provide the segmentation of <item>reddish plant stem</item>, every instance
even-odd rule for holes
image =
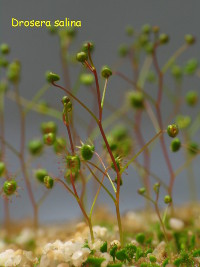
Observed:
[[[163,125],[160,107],[162,98],[163,86],[163,74],[159,67],[156,55],[156,49],[158,45],[158,43],[156,43],[154,47],[153,58],[153,60],[154,66],[158,75],[158,93],[156,105],[156,109],[158,120],[159,126],[162,131],[163,129]],[[169,171],[170,177],[170,179],[168,191],[170,196],[172,196],[172,192],[174,183],[175,177],[172,166],[167,150],[165,142],[164,137],[165,136],[161,135],[160,138],[161,145],[166,163]]]
[[[33,208],[34,216],[34,227],[37,228],[38,224],[38,208],[36,203],[34,197],[29,179],[28,174],[26,167],[24,154],[25,142],[25,115],[22,108],[20,101],[18,86],[17,83],[15,87],[16,95],[16,100],[20,115],[20,130],[21,134],[20,143],[20,151],[19,155],[20,163],[26,186],[27,188],[29,197]]]
[[[63,113],[63,122],[65,125],[67,129],[68,135],[70,142],[70,143],[72,154],[74,154],[74,147],[71,133],[69,123],[67,123],[65,119],[65,115]]]

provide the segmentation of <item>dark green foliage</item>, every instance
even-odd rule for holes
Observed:
[[[113,258],[113,261],[115,261],[116,253],[117,249],[117,245],[113,245],[110,249],[110,254]]]
[[[145,237],[144,233],[138,233],[136,236],[136,241],[141,244],[144,244],[145,238]]]
[[[195,257],[200,257],[200,249],[198,249],[192,252],[194,253],[192,254],[194,258]]]
[[[101,267],[101,263],[106,259],[102,258],[98,258],[89,256],[85,263],[87,264],[84,266],[91,267]]]
[[[139,247],[137,247],[137,250],[135,256],[135,261],[137,262],[140,258],[144,256],[144,254],[143,250]]]
[[[107,252],[107,242],[106,240],[100,248],[100,250],[102,253]]]
[[[150,255],[149,258],[149,260],[153,263],[155,263],[157,260],[155,256],[154,255]]]
[[[131,244],[127,244],[125,247],[125,251],[127,256],[127,260],[130,261],[132,260],[137,250],[137,247],[135,245]]]
[[[122,263],[115,263],[113,264],[108,264],[107,267],[122,267]]]
[[[163,267],[164,267],[169,263],[169,259],[167,258],[163,261],[162,266]]]
[[[122,250],[118,250],[116,253],[116,258],[121,261],[125,261],[127,259],[126,250],[124,249],[120,249]]]
[[[174,237],[176,245],[178,252],[182,252],[180,251],[184,250],[188,248],[188,235],[187,231],[184,231],[180,232],[176,232],[174,233]]]

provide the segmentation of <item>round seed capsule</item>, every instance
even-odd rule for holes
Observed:
[[[51,83],[54,82],[59,81],[60,80],[60,76],[52,72],[48,72],[50,71],[46,72],[46,78],[47,82]]]
[[[53,145],[56,139],[56,135],[55,134],[50,132],[51,133],[45,134],[44,133],[43,139],[45,144],[49,146]]]
[[[197,104],[198,100],[198,93],[195,91],[190,91],[186,94],[186,98],[185,98],[188,105],[191,106],[195,106]]]
[[[81,151],[81,155],[84,160],[90,160],[92,157],[94,152],[94,148],[93,144],[92,146],[85,144],[83,146],[82,144]]]
[[[181,142],[179,138],[176,138],[172,140],[170,147],[172,152],[176,152],[180,149],[181,145]]]
[[[184,38],[187,44],[190,45],[194,44],[196,40],[194,36],[190,34],[187,34],[187,36],[186,34]]]
[[[43,142],[42,144],[41,140],[33,139],[35,140],[31,140],[28,145],[28,148],[31,155],[36,156],[41,154],[43,147]]]
[[[50,133],[54,133],[54,135],[57,131],[57,126],[55,122],[51,121],[47,122],[43,122],[41,125],[41,132],[44,134]]]
[[[66,158],[67,167],[70,171],[71,170],[72,173],[76,173],[79,172],[80,168],[80,159],[78,155],[72,156],[73,155],[68,155]]]
[[[10,64],[8,67],[7,73],[7,77],[9,81],[14,83],[18,82],[20,78],[21,66],[19,61],[15,61],[11,63]]]
[[[168,135],[173,138],[177,136],[179,132],[179,129],[177,125],[175,124],[171,124],[173,125],[168,125],[167,130]]]
[[[72,104],[70,98],[68,96],[64,96],[62,99],[62,102],[64,106],[64,114],[66,112],[70,112],[72,109]]]
[[[102,77],[108,79],[112,74],[112,73],[111,69],[107,66],[103,66],[101,70],[101,73]]]
[[[45,169],[37,169],[35,172],[35,176],[38,181],[42,183],[44,183],[44,177],[48,175],[47,170]]]
[[[0,162],[0,177],[3,176],[3,175],[5,171],[5,163],[4,162]]]
[[[86,61],[84,60],[87,60],[88,56],[86,52],[80,52],[78,53],[77,53],[76,57],[77,61],[82,62],[82,63]]]
[[[151,32],[151,26],[149,24],[145,24],[144,26],[143,24],[142,31],[143,33],[148,34]]]
[[[137,91],[134,91],[130,92],[128,96],[129,102],[131,106],[132,107],[138,109],[143,108],[144,106],[144,96],[142,92]]]
[[[54,184],[54,182],[53,178],[49,176],[45,176],[44,179],[44,183],[47,189],[52,189]]]
[[[169,36],[167,34],[163,33],[161,34],[160,34],[159,38],[160,44],[165,44],[169,42]]]
[[[146,190],[146,188],[144,187],[138,189],[138,194],[142,195],[145,194]]]
[[[15,193],[15,192],[17,188],[17,182],[14,180],[8,180],[10,181],[5,181],[3,186],[3,190],[6,195],[9,196]]]
[[[88,41],[86,42],[84,42],[82,46],[82,51],[86,52],[87,54],[88,51],[88,47],[90,51],[90,52],[94,51],[95,46],[94,43],[95,42]]]
[[[4,43],[5,44],[1,44],[0,49],[1,53],[4,54],[9,54],[10,50],[10,49],[9,45]]]
[[[167,205],[168,204],[172,202],[172,200],[171,196],[167,195],[164,197],[164,201]]]

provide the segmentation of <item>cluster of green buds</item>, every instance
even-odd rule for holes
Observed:
[[[65,174],[65,178],[68,183],[72,182],[71,181],[72,178],[74,180],[72,181],[76,181],[79,175],[80,167],[81,167],[81,163],[80,159],[78,155],[67,155],[65,159],[66,161],[66,169],[67,169]]]
[[[94,43],[91,41],[86,41],[88,42],[84,42],[81,48],[81,51],[76,54],[76,58],[78,62],[85,63],[83,62],[87,61],[88,57],[88,51],[90,51],[90,54],[93,50],[94,52]]]
[[[9,63],[5,56],[9,54],[10,52],[10,48],[8,44],[3,43],[3,44],[0,45],[0,53],[1,51],[0,60],[0,67],[5,68],[7,67]]]
[[[15,84],[19,82],[20,78],[21,69],[21,65],[19,61],[17,60],[16,60],[12,62],[8,65],[7,73],[7,77],[9,81]]]
[[[132,146],[132,142],[131,137],[130,139],[127,129],[122,125],[118,125],[120,126],[116,126],[107,136],[107,138],[111,151],[112,151],[115,158],[120,157],[118,158],[122,158],[126,156],[131,152]],[[104,145],[103,143],[103,148],[106,149],[105,143]]]
[[[63,107],[63,116],[66,124],[69,124],[69,115],[71,114],[72,108],[72,106],[73,108],[72,103],[68,96],[64,96],[62,99]]]

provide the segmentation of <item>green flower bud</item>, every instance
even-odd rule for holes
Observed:
[[[80,52],[78,53],[77,53],[76,57],[77,61],[82,62],[83,63],[87,60],[88,56],[86,52]]]
[[[54,150],[56,153],[60,153],[64,151],[66,147],[66,142],[64,138],[60,137],[58,139],[57,137],[54,143]]]
[[[132,26],[128,25],[127,24],[125,31],[128,36],[133,36],[134,32],[134,30]]]
[[[180,80],[181,79],[183,74],[182,71],[181,67],[177,65],[173,65],[173,67],[171,69],[171,73],[175,79]]]
[[[0,57],[0,67],[6,68],[7,67],[9,63],[8,60],[3,57]]]
[[[31,140],[28,145],[28,148],[31,155],[36,156],[41,154],[43,148],[43,144],[40,140],[36,139],[32,140]]]
[[[48,173],[46,169],[37,169],[35,172],[35,176],[38,181],[42,183],[44,183],[44,177],[48,175]]]
[[[153,33],[156,34],[160,31],[160,28],[157,26],[153,26],[152,29]]]
[[[144,24],[146,25],[143,25],[142,29],[142,33],[147,34],[149,34],[150,33],[152,28],[151,27],[149,24]]]
[[[17,182],[14,180],[8,180],[10,181],[5,181],[3,187],[3,192],[8,196],[9,196],[15,193],[15,192],[17,188]]]
[[[196,40],[194,36],[189,34],[187,34],[187,36],[186,34],[184,38],[187,44],[190,45],[194,44]]]
[[[156,192],[154,193],[159,193],[160,187],[160,183],[155,183],[153,187],[153,190]]]
[[[176,118],[176,122],[179,128],[182,129],[189,127],[190,123],[191,123],[191,119],[190,116],[188,116],[178,115]]]
[[[160,44],[165,44],[169,42],[169,36],[167,34],[163,33],[159,35],[159,38]]]
[[[92,74],[88,74],[84,73],[80,75],[80,83],[84,85],[89,86],[93,84],[94,82],[94,76]]]
[[[0,162],[0,177],[2,177],[5,171],[5,163],[1,161]]]
[[[40,126],[42,134],[52,133],[56,134],[57,130],[57,126],[55,122],[51,121],[47,122],[45,122],[41,123],[41,128]]]
[[[118,50],[119,56],[124,57],[128,54],[129,49],[127,45],[126,44],[122,44],[122,46],[121,44]]]
[[[170,147],[172,152],[177,152],[181,147],[181,142],[179,138],[176,138],[172,140]]]
[[[118,125],[120,126],[117,126],[113,129],[111,133],[113,137],[116,141],[120,141],[123,140],[128,137],[128,132],[126,127],[122,125]]]
[[[167,195],[164,197],[164,201],[167,205],[168,204],[172,202],[172,200],[171,196]]]
[[[71,112],[73,105],[72,107],[72,103],[69,97],[65,96],[62,98],[62,104],[63,102],[65,112]]]
[[[86,52],[87,54],[88,52],[88,46],[89,48],[91,53],[93,51],[95,47],[93,42],[89,41],[88,41],[84,43],[83,43],[82,47],[82,51]]]
[[[115,160],[117,166],[119,171],[120,171],[120,169],[121,161],[119,157],[116,157]],[[115,172],[116,170],[113,162],[111,162],[111,167]]]
[[[132,108],[140,109],[144,107],[144,96],[142,92],[140,91],[133,91],[131,92],[130,92],[128,96],[129,100],[129,102]]]
[[[19,82],[21,69],[21,66],[19,61],[15,61],[11,63],[10,63],[9,67],[8,65],[7,76],[8,80],[14,83]]]
[[[52,72],[48,71],[46,73],[46,78],[47,82],[52,83],[60,80],[60,76]]]
[[[190,91],[186,94],[186,98],[185,98],[188,105],[191,106],[195,106],[197,104],[198,100],[198,93],[195,91]]]
[[[4,54],[9,54],[10,50],[10,49],[9,45],[4,43],[5,44],[1,44],[0,49],[1,53]]]
[[[56,135],[54,133],[50,132],[51,133],[44,134],[43,137],[44,144],[48,145],[49,146],[53,145],[56,139]]]
[[[146,188],[144,187],[138,189],[138,194],[143,195],[146,193]]]
[[[179,129],[177,125],[175,124],[171,124],[173,125],[168,125],[167,130],[168,135],[173,138],[177,136],[179,132]]]
[[[189,75],[193,75],[196,71],[198,67],[198,63],[197,59],[192,59],[188,61],[185,66],[184,69],[185,74]]]
[[[6,93],[6,92],[8,89],[8,83],[5,81],[0,81],[0,93]]]
[[[66,156],[66,160],[67,168],[73,173],[75,173],[79,172],[81,164],[80,159],[78,155],[72,156],[73,155],[70,155]]]
[[[54,182],[53,178],[49,176],[45,176],[44,179],[44,183],[47,189],[52,189],[54,184]]]
[[[93,144],[92,146],[85,144],[83,144],[81,148],[81,155],[84,160],[86,160],[86,161],[91,159],[93,155],[95,149]]]
[[[108,79],[112,74],[112,73],[111,69],[107,66],[103,66],[101,70],[101,73],[102,77]]]
[[[195,142],[190,142],[188,145],[188,152],[192,155],[196,155],[198,153],[199,149],[199,145]]]

